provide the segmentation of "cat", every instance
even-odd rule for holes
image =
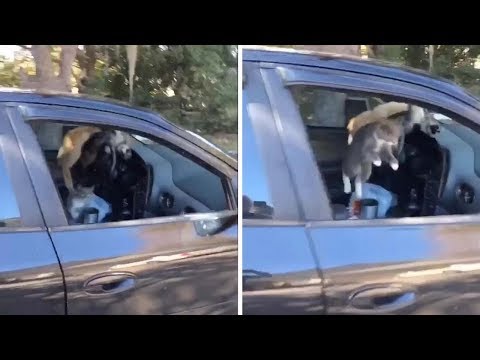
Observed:
[[[361,128],[367,124],[388,118],[392,117],[396,117],[401,114],[403,115],[408,111],[409,105],[405,103],[393,102],[387,102],[389,103],[384,103],[377,106],[371,110],[365,111],[353,118],[348,121],[347,129],[349,134],[348,139],[348,144],[350,145],[356,132]]]
[[[368,181],[371,175],[372,169],[372,164],[376,166],[381,166],[382,162],[388,163],[394,171],[398,170],[399,164],[397,158],[393,155],[393,151],[399,144],[399,139],[403,136],[404,126],[402,119],[388,119],[384,118],[367,124],[361,127],[353,138],[351,143],[347,148],[342,164],[342,177],[344,185],[344,193],[351,193],[351,179],[355,178],[355,191],[357,198],[362,199],[362,184]]]
[[[63,139],[63,143],[58,152],[57,157],[58,163],[62,169],[63,176],[65,185],[70,193],[74,191],[74,184],[71,169],[81,157],[83,145],[87,142],[92,135],[101,131],[98,127],[90,126],[79,126],[67,132]],[[89,164],[81,164],[85,166]]]
[[[94,186],[89,187],[77,186],[68,194],[66,203],[66,207],[72,219],[76,222],[82,221],[83,210],[87,207],[91,199],[92,195],[94,195]]]
[[[103,199],[95,194],[95,186],[89,186],[89,187],[77,185],[73,192],[69,193],[66,204],[67,210],[70,216],[75,223],[82,223],[85,210],[89,208],[95,208],[98,212],[98,217],[97,222],[101,222],[105,219],[107,215],[111,214],[112,210],[111,204],[108,203]]]

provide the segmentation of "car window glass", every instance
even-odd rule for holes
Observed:
[[[104,127],[90,127],[46,121],[33,122],[30,123],[38,140],[54,183],[60,196],[69,224],[74,225],[85,223],[104,223],[131,220],[177,216],[193,213],[208,213],[229,210],[226,176],[200,159],[168,141],[134,133],[127,129],[115,129],[115,133]],[[65,136],[68,141],[77,145],[63,150]],[[111,145],[104,145],[111,141],[115,141],[113,158]],[[71,180],[64,174],[71,174]],[[77,152],[71,149],[82,149]]]
[[[0,193],[2,206],[1,204],[0,209],[0,227],[17,227],[21,225],[20,218],[20,213],[15,195],[10,178],[9,177],[7,169],[4,162],[3,154],[0,147]]]
[[[265,169],[259,149],[254,131],[252,125],[251,120],[246,107],[247,100],[244,92],[243,96],[244,100],[243,111],[243,176],[243,206],[244,218],[273,218],[273,207],[270,190],[268,184]]]
[[[291,91],[302,118],[312,151],[326,187],[335,219],[341,220],[363,218],[370,219],[393,218],[405,218],[442,215],[462,215],[480,213],[480,203],[475,195],[480,189],[479,133],[457,121],[436,112],[427,104],[417,104],[380,94],[362,93],[311,86],[293,85]],[[377,138],[388,139],[390,146],[376,156],[378,160],[365,161],[366,156],[374,156],[380,147],[368,147],[368,143]],[[357,178],[360,182],[357,193]],[[338,120],[341,113],[344,120]]]

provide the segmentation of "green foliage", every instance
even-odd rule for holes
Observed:
[[[433,68],[433,73],[439,76],[453,81],[469,90],[476,95],[480,95],[480,70],[474,67],[475,63],[480,55],[480,45],[434,45]],[[428,45],[386,45],[383,58],[390,61],[404,64],[418,69],[428,70],[429,66],[429,62]]]
[[[199,133],[215,133],[220,132],[237,133],[237,50],[235,46],[217,45],[152,45],[148,46],[139,46],[134,89],[134,105],[150,108],[161,113],[170,120]],[[89,79],[85,92],[92,94],[110,97],[128,102],[128,64],[124,47],[120,47],[120,51],[114,46],[99,46],[94,79]]]
[[[14,71],[15,66],[14,62],[8,60],[4,57],[0,55],[0,86],[7,87],[18,87],[20,82],[18,73]]]
[[[133,104],[149,108],[162,114],[169,120],[200,134],[237,134],[237,47],[232,45],[143,45],[138,47],[138,58],[137,62]],[[88,45],[83,56],[78,57],[73,69],[73,77],[79,87],[79,92],[125,101],[129,101],[128,66],[125,46],[107,45],[96,46]],[[9,62],[0,57],[0,86],[19,87],[20,83],[18,71],[21,66],[34,75],[35,65],[31,57],[25,56]],[[58,67],[60,60],[58,49],[52,48],[52,57],[54,64]],[[81,69],[86,78],[83,84],[80,80]]]

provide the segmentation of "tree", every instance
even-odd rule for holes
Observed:
[[[387,45],[382,58],[387,60],[401,63],[412,67],[430,71],[434,74],[453,81],[475,93],[480,95],[480,71],[474,66],[480,54],[480,45]]]
[[[367,45],[368,53],[369,57],[371,57],[380,58],[384,56],[385,52],[385,46],[383,45]]]
[[[129,62],[126,47],[106,46],[97,46],[95,76],[88,76],[88,81],[83,82],[88,85],[81,91],[131,102],[137,105],[151,108],[164,114],[167,118],[195,131],[211,133],[220,132],[237,133],[237,47],[225,45],[160,45],[138,46],[134,80],[130,82]],[[83,67],[88,62],[84,58]],[[132,92],[128,89],[132,85]]]
[[[29,49],[34,59],[36,71],[35,75],[28,75],[22,69],[20,72],[20,86],[26,88],[30,88],[42,91],[62,91],[71,92],[72,88],[71,78],[72,76],[72,66],[76,56],[78,45],[60,45],[60,58],[58,75],[55,75],[54,63],[52,60],[52,46],[48,45],[32,45],[31,47],[21,46]]]
[[[335,122],[338,118],[343,116],[344,112],[344,106],[347,95],[340,92],[335,92],[319,89],[313,94],[314,113],[317,120],[322,121],[319,119],[328,119]],[[340,54],[344,55],[359,56],[361,52],[360,45],[296,45],[295,48],[299,49],[316,51]]]
[[[133,100],[133,88],[135,72],[135,68],[137,60],[137,45],[128,45],[126,46],[128,62],[129,80],[129,100],[131,104]]]
[[[96,75],[97,55],[98,50],[96,45],[85,45],[83,49],[78,49],[76,58],[80,71],[79,75],[76,78],[76,80],[79,92],[82,93],[86,91],[86,89],[89,85],[94,79]]]
[[[8,61],[4,56],[0,56],[0,86],[11,87],[18,87],[20,84],[20,80],[18,75],[15,71],[15,63]]]
[[[190,129],[205,134],[226,133],[237,134],[237,46],[226,45],[130,45],[136,49],[136,56],[127,46],[111,45],[85,45],[75,46],[75,58],[67,60],[62,46],[44,46],[40,48],[21,46],[29,52],[21,61],[20,56],[0,72],[0,85],[19,85],[22,77],[22,86],[65,91],[73,87],[78,88],[78,92],[112,98],[150,108],[161,113],[170,120]],[[69,82],[67,82],[67,63],[71,64]],[[26,68],[25,73],[20,75],[20,67]]]
[[[434,64],[434,45],[429,45],[429,72],[433,72]]]

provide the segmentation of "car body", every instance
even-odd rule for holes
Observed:
[[[420,71],[382,62],[329,54],[262,47],[244,47],[243,52],[243,163],[242,172],[244,209],[242,246],[243,280],[243,314],[480,314],[480,218],[477,214],[480,210],[480,179],[475,158],[480,144],[480,101],[456,84]],[[357,103],[378,95],[400,99],[427,107],[442,126],[438,141],[445,141],[451,163],[440,202],[451,205],[452,211],[441,215],[365,220],[338,220],[330,203],[332,195],[328,182],[344,189],[338,176],[341,155],[346,146],[347,133],[345,127],[319,128],[306,126],[292,89],[297,86],[356,94],[349,99]],[[322,132],[325,142],[314,151],[309,144],[316,131]],[[328,151],[331,168],[319,166],[318,155]],[[451,119],[458,121],[458,127],[452,128]],[[468,197],[464,197],[464,187],[469,189]]]
[[[237,314],[237,229],[236,192],[237,162],[207,141],[169,122],[156,113],[103,99],[53,93],[44,94],[13,89],[1,89],[0,94],[0,162],[2,202],[0,237],[0,312],[4,314],[79,315],[196,314]],[[205,162],[224,176],[230,210],[131,220],[101,224],[69,225],[59,196],[38,140],[27,121],[35,121],[37,125],[45,121],[53,121],[57,124],[100,124],[108,126],[120,126],[124,129],[146,134],[173,144],[192,156]],[[48,143],[51,135],[47,132],[44,137]],[[56,150],[52,154],[53,164],[56,159]]]

